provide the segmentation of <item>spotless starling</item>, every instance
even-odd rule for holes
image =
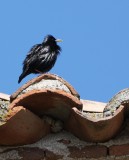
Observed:
[[[52,35],[47,35],[44,39],[44,40],[41,44],[37,44],[32,47],[26,57],[24,61],[23,62],[23,69],[22,73],[19,78],[18,83],[20,83],[23,78],[32,73],[36,74],[39,73],[45,73],[49,71],[54,65],[56,61],[57,57],[59,54],[61,50],[61,48],[58,44],[57,46],[57,42],[61,42],[62,40],[54,38]]]

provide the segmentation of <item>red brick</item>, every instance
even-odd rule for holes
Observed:
[[[102,146],[98,145],[99,146],[93,145],[95,146],[86,146],[82,148],[75,147],[71,146],[68,147],[70,152],[70,153],[69,157],[74,158],[95,158],[106,157],[107,155],[107,148],[106,146]]]
[[[109,155],[121,156],[124,155],[129,155],[129,144],[124,144],[122,145],[114,145],[110,147],[109,148]]]
[[[62,159],[63,156],[54,154],[53,152],[49,151],[46,149],[32,148],[19,148],[18,151],[20,157],[22,157],[22,160],[55,160]]]

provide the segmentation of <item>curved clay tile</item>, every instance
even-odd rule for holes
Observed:
[[[121,105],[114,115],[106,118],[100,118],[96,119],[92,118],[90,119],[84,116],[83,113],[78,110],[76,109],[78,108],[72,108],[71,116],[65,124],[65,128],[68,132],[69,131],[79,138],[86,141],[93,142],[104,142],[114,137],[120,130],[123,123],[124,117],[124,107],[122,106]]]
[[[59,119],[65,121],[68,117],[70,113],[71,109],[71,108],[75,107],[79,109],[80,111],[82,108],[82,104],[80,100],[79,99],[80,96],[79,95],[71,85],[63,79],[56,75],[50,74],[45,74],[33,79],[24,85],[20,88],[13,94],[12,93],[11,98],[12,104],[11,102],[10,108],[12,108],[21,105],[19,106],[23,106],[36,114],[40,116],[47,115],[51,116],[57,119]]]
[[[45,74],[47,75],[42,75],[30,81],[24,85],[14,93],[11,97],[11,103],[7,105],[7,112],[0,116],[2,116],[5,118],[0,119],[1,123],[0,128],[0,144],[5,145],[19,145],[32,143],[39,140],[41,138],[50,133],[50,130],[56,132],[62,127],[62,123],[61,122],[57,120],[58,121],[51,120],[49,117],[45,118],[41,116],[48,115],[53,118],[58,119],[62,121],[66,121],[68,118],[72,109],[72,107],[76,107],[79,110],[83,109],[82,108],[82,104],[80,100],[79,99],[79,95],[70,84],[61,78],[55,75]],[[4,109],[6,109],[5,106]]]
[[[100,106],[99,108],[98,110],[102,110],[104,111],[102,113],[98,113],[93,111],[91,108],[92,112],[89,112],[89,107],[87,106],[88,111],[86,115],[84,112],[85,111],[81,112],[76,108],[73,108],[71,114],[71,115],[65,124],[65,128],[66,130],[71,132],[72,133],[76,136],[83,140],[93,142],[104,142],[109,140],[116,136],[119,132],[120,134],[121,129],[125,129],[121,126],[123,126],[124,121],[128,116],[129,118],[129,103],[128,105],[129,99],[129,88],[126,88],[118,93],[106,104],[105,104],[103,109]],[[93,103],[93,107],[96,111],[98,106],[99,105],[99,106],[103,105],[100,103],[100,105],[97,103],[96,105],[96,102],[91,102]],[[84,100],[83,102],[83,109],[84,111]]]
[[[21,95],[17,98],[11,103],[10,108],[11,108],[21,105],[19,106],[23,106],[31,111],[36,114],[40,116],[47,115],[51,116],[57,119],[63,120],[64,122],[68,118],[72,108],[75,107],[79,109],[79,111],[82,107],[82,104],[80,100],[69,93],[67,93],[61,90],[46,89],[43,89],[39,90],[33,90]]]
[[[16,97],[17,99],[17,97],[20,93],[31,85],[39,82],[42,80],[58,80],[59,81],[67,87],[70,91],[72,95],[77,97],[80,98],[80,96],[74,88],[66,81],[62,78],[56,75],[52,74],[48,74],[50,73],[46,74],[43,74],[29,81],[20,88],[14,93],[10,96],[10,101],[13,101]]]
[[[33,143],[37,141],[43,137],[50,133],[50,128],[49,124],[48,124],[30,111],[22,106],[18,106],[13,108],[14,109],[9,109],[9,106],[4,106],[5,102],[2,107],[7,107],[5,108],[1,108],[0,117],[0,145],[23,145]],[[4,101],[3,99],[2,102]]]
[[[117,94],[106,104],[104,103],[92,102],[85,100],[80,100],[79,98],[80,96],[70,84],[58,76],[49,74],[45,74],[33,79],[24,85],[14,93],[11,97],[11,103],[9,106],[9,114],[6,114],[6,118],[5,123],[1,124],[0,129],[0,144],[12,145],[32,143],[37,140],[49,133],[50,133],[51,123],[47,124],[46,119],[52,120],[48,118],[42,120],[41,117],[45,115],[50,117],[64,122],[64,128],[72,133],[76,136],[83,140],[93,142],[103,142],[108,140],[112,138],[117,135],[120,131],[125,118],[128,117],[129,111],[128,107],[129,97],[129,90],[128,88],[121,91]],[[24,139],[20,137],[26,137],[26,141],[22,140]],[[14,132],[10,133],[12,127],[13,131]],[[18,137],[15,141],[14,137]],[[22,128],[24,132],[19,129]],[[41,121],[43,122],[41,125]],[[1,140],[4,139],[4,141]]]

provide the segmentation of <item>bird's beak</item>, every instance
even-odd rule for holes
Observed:
[[[59,39],[54,40],[57,42],[63,42],[61,41],[63,40]]]

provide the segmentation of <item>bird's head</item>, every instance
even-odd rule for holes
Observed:
[[[57,42],[62,42],[62,40],[61,39],[57,39],[51,35],[47,35],[44,39],[43,44],[46,45],[56,45]]]

